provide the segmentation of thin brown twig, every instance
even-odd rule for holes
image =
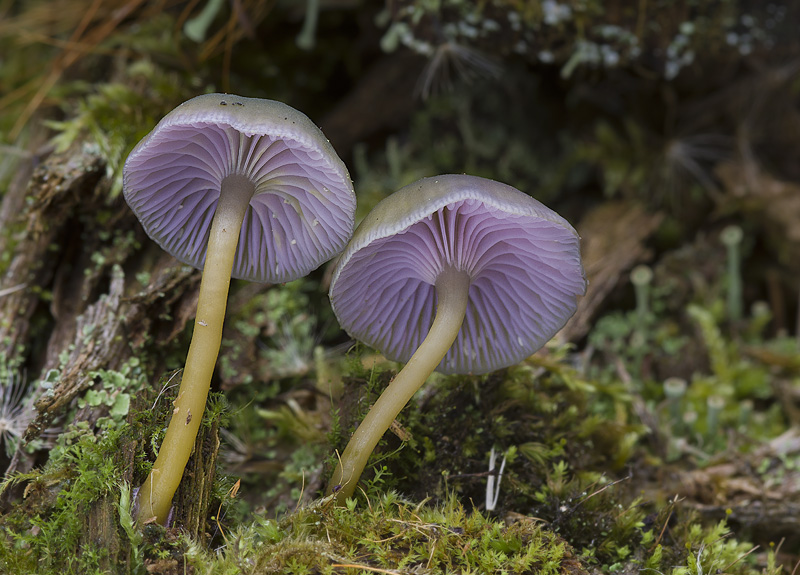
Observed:
[[[217,53],[217,49],[224,39],[228,30],[227,24],[214,33],[203,45],[197,57],[200,62],[208,59]]]
[[[200,0],[191,0],[183,9],[177,19],[175,23],[174,29],[176,34],[180,34],[183,29],[185,23],[189,18],[196,7],[199,4]]]
[[[589,499],[601,493],[607,489],[617,484],[631,479],[633,475],[629,474],[629,475],[618,480],[612,482],[608,484],[588,495],[576,503],[576,507],[580,505]]]
[[[378,540],[371,540],[367,539],[365,540],[375,544],[388,542],[402,537],[406,535],[407,534],[402,532],[397,534],[396,534],[386,538]]]
[[[383,573],[389,575],[401,575],[401,572],[397,571],[378,568],[357,564],[332,564],[331,567],[336,568],[360,569],[379,573]]]
[[[11,103],[23,98],[36,84],[39,78],[35,78],[23,84],[0,98],[0,110],[1,110]]]
[[[725,567],[722,571],[724,573],[726,572],[737,563],[761,547],[757,544],[747,552],[742,555]]]
[[[646,21],[647,7],[647,0],[639,0],[637,19],[636,30],[635,34],[641,46],[644,44],[644,34]]]
[[[222,501],[221,501],[215,518],[216,524],[227,545],[229,543],[228,539],[221,524],[220,519],[222,505]],[[227,493],[231,498],[235,498],[238,493],[241,483],[241,479],[238,479],[232,487]]]
[[[21,30],[18,35],[19,39],[28,44],[40,44],[54,47],[66,50],[81,52],[85,54],[97,51],[97,47],[92,45],[81,42],[76,42],[69,40],[64,40],[31,30]]]
[[[13,4],[13,0],[6,0],[0,4],[0,19],[5,19],[11,8]]]
[[[783,536],[775,548],[773,552],[776,557],[778,555],[783,544],[785,540],[785,536],[784,538]]]
[[[665,520],[659,535],[654,544],[654,548],[657,547],[662,539],[673,513],[675,509],[670,508],[669,512]]]

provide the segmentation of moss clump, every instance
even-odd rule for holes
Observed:
[[[83,142],[94,147],[106,162],[106,175],[110,183],[110,199],[117,197],[122,189],[122,169],[128,154],[133,147],[148,131],[142,127],[155,125],[159,118],[184,99],[189,90],[177,89],[184,84],[177,75],[166,73],[145,59],[130,65],[124,72],[128,84],[111,82],[94,86],[78,104],[76,111],[71,111],[69,119],[57,122],[49,122],[49,126],[60,132],[52,139],[57,151],[63,152],[76,142]]]
[[[258,519],[249,527],[226,536],[230,544],[216,557],[197,548],[186,555],[190,563],[203,572],[232,572],[236,569],[257,573],[337,573],[346,568],[363,573],[397,569],[403,572],[452,573],[530,573],[555,574],[567,571],[567,565],[579,565],[565,543],[534,520],[526,519],[507,525],[477,512],[467,512],[455,497],[448,498],[442,505],[434,506],[406,501],[393,492],[388,492],[375,499],[369,498],[365,503],[348,500],[346,506],[335,507],[330,499],[320,500],[291,514],[281,521]]]
[[[0,521],[4,535],[0,539],[0,571],[9,575],[34,573],[96,573],[116,563],[122,546],[116,529],[106,527],[116,524],[114,507],[119,498],[119,485],[124,471],[122,446],[127,429],[125,425],[111,426],[103,433],[94,435],[85,423],[74,427],[60,436],[47,464],[40,470],[13,475],[2,483],[2,493],[25,486],[22,501],[13,505]]]
[[[142,416],[132,425],[121,420],[120,400],[106,402],[111,414],[97,421],[96,431],[85,421],[74,424],[60,435],[44,468],[11,475],[0,485],[0,496],[14,501],[0,518],[0,570],[4,575],[118,573],[170,572],[158,569],[177,564],[189,542],[182,529],[165,529],[154,526],[134,525],[132,508],[135,497],[129,485],[138,482],[143,464],[136,466],[137,444],[135,437],[148,437],[158,421],[145,421]],[[207,478],[215,483],[206,486],[204,495],[197,494],[195,506],[199,506],[193,532],[184,503],[177,520],[199,540],[198,530],[206,531],[209,501],[224,500],[229,486],[226,477],[214,482],[214,474],[203,468],[202,477],[192,477],[189,488],[193,489]],[[213,394],[203,420],[204,429],[213,429],[226,420],[227,403],[221,395]],[[104,382],[124,377],[123,373],[105,371],[96,376]],[[214,469],[216,450],[209,454],[204,452],[202,461],[210,460],[209,466]],[[108,391],[105,387],[88,398]]]

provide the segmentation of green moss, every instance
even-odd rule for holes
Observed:
[[[167,74],[147,61],[143,60],[131,65],[126,75],[131,83],[112,83],[96,85],[78,104],[78,109],[72,112],[68,120],[48,124],[59,132],[54,141],[57,151],[64,151],[77,141],[87,141],[96,147],[106,163],[106,172],[111,183],[110,198],[116,197],[122,191],[122,168],[127,155],[133,147],[162,116],[184,99],[185,93],[175,87],[181,85],[176,76]],[[136,86],[148,86],[148,90],[142,90]]]
[[[153,525],[140,532],[130,523],[130,489],[122,483],[121,438],[133,430],[145,436],[161,426],[149,409],[137,418],[136,427],[111,426],[96,435],[84,424],[64,433],[44,469],[7,480],[5,489],[27,486],[28,498],[1,519],[7,535],[0,542],[2,567],[14,575],[38,566],[42,574],[100,572],[122,553],[130,562],[109,572],[140,573],[145,565],[189,564],[200,573],[334,573],[349,565],[366,573],[368,569],[444,572],[560,573],[579,564],[607,573],[646,568],[683,575],[727,567],[730,573],[753,574],[752,561],[738,560],[751,546],[728,536],[721,538],[725,524],[708,527],[672,505],[628,496],[612,478],[592,468],[622,452],[622,462],[636,456],[638,432],[607,418],[615,411],[602,409],[590,415],[599,397],[609,392],[568,365],[568,349],[553,348],[552,359],[523,364],[500,374],[482,378],[459,376],[434,378],[426,404],[411,404],[401,421],[410,436],[404,445],[389,435],[357,497],[338,508],[325,498],[295,509],[308,480],[321,473],[320,463],[328,449],[323,435],[309,436],[308,414],[287,408],[260,413],[254,405],[247,427],[270,427],[272,450],[292,449],[271,483],[272,511],[255,514],[233,487],[233,479],[221,478],[215,485],[210,524],[218,534],[213,552],[171,531]],[[486,488],[487,452],[495,444],[507,455],[497,514],[481,512],[464,502],[482,502]],[[390,374],[364,365],[360,347],[349,355],[345,374],[377,392]],[[115,545],[86,543],[86,518],[101,508],[110,510]],[[213,396],[206,416],[213,418],[226,411],[225,401]],[[105,381],[130,380],[132,371],[98,374]],[[242,484],[240,493],[254,492],[256,483]],[[407,499],[396,494],[398,487],[411,496]],[[366,402],[357,402],[356,412],[364,410]],[[266,519],[278,511],[281,519]]]
[[[319,326],[326,323],[325,311],[316,310],[320,294],[316,285],[305,278],[277,286],[273,286],[252,296],[227,322],[220,356],[221,374],[226,386],[244,385],[249,390],[253,390],[257,400],[262,401],[278,393],[274,386],[277,380],[291,381],[306,376],[314,367],[314,349],[324,332]]]
[[[2,519],[4,536],[0,537],[0,564],[3,572],[11,575],[27,573],[93,573],[101,571],[103,566],[117,559],[110,555],[109,544],[115,537],[115,532],[94,532],[87,524],[87,518],[92,517],[104,500],[118,500],[118,486],[124,470],[119,455],[127,426],[111,427],[101,434],[95,435],[83,424],[60,436],[47,464],[40,470],[14,475],[4,481],[2,487],[3,491],[24,486],[25,505],[18,503]]]
[[[228,547],[213,559],[205,552],[196,549],[188,556],[191,563],[205,573],[220,573],[251,564],[254,573],[333,573],[345,566],[358,570],[393,569],[409,571],[416,569],[436,573],[452,572],[473,573],[560,573],[565,562],[571,559],[569,547],[534,521],[522,521],[507,525],[475,512],[467,512],[455,497],[438,506],[411,503],[389,492],[361,504],[349,499],[346,506],[334,507],[331,500],[321,500],[288,516],[282,522],[258,518],[250,528],[227,535],[239,543],[234,547]],[[208,566],[218,561],[212,571]]]
[[[129,412],[132,395],[142,391],[146,381],[146,374],[142,371],[140,359],[133,356],[117,370],[96,370],[89,374],[97,384],[88,390],[78,402],[78,408],[104,406],[109,418],[114,422],[119,423],[124,422]],[[85,334],[88,338],[91,334]]]

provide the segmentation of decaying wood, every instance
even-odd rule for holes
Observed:
[[[35,171],[26,193],[31,199],[29,208],[20,215],[12,213],[6,214],[11,220],[0,222],[4,229],[22,229],[14,235],[16,242],[12,258],[0,284],[4,287],[26,286],[0,299],[0,351],[10,357],[15,355],[20,348],[29,344],[28,334],[31,318],[40,303],[41,295],[35,289],[50,285],[55,273],[59,252],[71,234],[69,227],[81,203],[91,196],[105,169],[105,165],[101,157],[84,150],[71,150],[65,153],[51,156],[45,164]]]
[[[730,522],[746,526],[750,531],[759,533],[761,537],[768,540],[787,533],[800,533],[800,504],[792,502],[774,501],[765,501],[754,499],[741,501],[734,504],[710,506],[698,505],[694,507],[702,514],[709,519],[717,521],[725,519]]]
[[[800,431],[796,428],[792,428],[748,455],[738,454],[735,459],[707,467],[679,472],[663,479],[658,487],[659,491],[676,493],[682,500],[682,506],[694,509],[713,520],[727,519],[745,526],[750,530],[759,532],[764,540],[782,534],[800,532],[800,472],[784,470],[779,462],[787,457],[795,457],[800,451]],[[774,468],[780,469],[779,477],[769,473],[773,466],[771,462],[775,462]]]
[[[662,219],[662,214],[647,212],[641,204],[629,202],[609,202],[596,207],[584,217],[576,227],[582,239],[581,251],[588,284],[586,295],[580,299],[576,313],[558,335],[569,342],[579,339],[589,332],[591,320],[606,298],[619,283],[624,273],[638,263],[645,262],[651,255],[645,243],[647,239],[657,228]]]
[[[28,427],[24,440],[29,441],[39,436],[57,414],[80,393],[92,385],[91,372],[100,368],[115,369],[131,355],[121,334],[121,323],[119,319],[119,305],[124,283],[122,271],[118,269],[114,274],[108,294],[102,297],[77,319],[73,342],[66,350],[70,350],[69,355],[55,385],[45,391],[35,404],[38,414]]]
[[[44,366],[43,372],[53,369],[60,371],[58,379],[51,388],[45,389],[36,403],[38,415],[30,425],[26,434],[27,442],[36,437],[78,395],[93,385],[92,372],[99,369],[117,369],[132,356],[133,350],[139,347],[155,333],[157,342],[162,344],[175,337],[176,332],[183,329],[188,315],[185,310],[192,307],[196,284],[194,270],[174,263],[168,267],[160,268],[149,285],[133,297],[124,298],[125,277],[120,267],[114,268],[108,293],[103,295],[76,319],[72,336],[63,341],[61,351],[68,353],[64,362],[64,354],[51,354]],[[155,319],[173,306],[179,311],[178,321],[170,322],[170,329],[160,335]]]
[[[184,530],[195,540],[207,543],[210,535],[206,530],[206,519],[209,513],[209,506],[212,496],[213,483],[216,476],[216,465],[220,445],[219,432],[219,418],[211,422],[209,427],[201,427],[195,443],[194,452],[185,470],[178,490],[173,501],[176,511],[173,522]]]
[[[75,401],[96,384],[95,373],[99,370],[118,370],[133,356],[139,357],[145,370],[157,378],[167,369],[164,364],[166,352],[195,314],[200,272],[176,261],[149,240],[121,198],[110,199],[103,160],[78,145],[64,154],[52,154],[35,172],[27,188],[27,208],[3,224],[15,233],[5,236],[12,254],[0,287],[25,285],[0,297],[0,354],[24,361],[30,380],[40,380],[39,387],[33,391],[37,413],[25,433],[25,443],[39,436],[57,418],[76,406]],[[203,533],[213,474],[218,446],[218,431],[215,426],[197,440],[206,441],[188,466],[192,477],[186,486],[193,491],[185,510],[178,506],[178,516],[197,534]],[[87,537],[103,541],[114,557],[120,548],[117,530],[108,523],[117,502],[102,497],[88,512]],[[133,463],[140,438],[130,437],[121,450],[126,482],[133,485],[142,480],[133,476]],[[21,444],[6,472],[31,469],[34,461]],[[107,412],[107,406],[80,408],[72,419],[92,424]],[[149,408],[158,389],[153,388],[134,398],[131,412]],[[144,286],[136,276],[144,271],[148,274]]]
[[[26,193],[30,181],[37,166],[41,165],[52,152],[52,145],[47,143],[51,135],[49,129],[41,122],[42,118],[36,118],[41,121],[32,122],[29,127],[29,144],[26,151],[15,149],[10,158],[8,150],[3,151],[5,156],[0,162],[0,177],[4,177],[4,172],[12,174],[5,189],[0,197],[0,229],[4,229],[18,218],[20,214],[24,212]],[[14,239],[12,235],[0,234],[0,254],[4,254],[8,248],[8,242]]]
[[[123,548],[127,548],[127,542],[120,537],[119,521],[117,507],[118,502],[116,497],[108,493],[97,500],[89,509],[86,518],[86,528],[82,541],[82,545],[98,545],[106,550],[107,554],[100,559],[99,568],[112,572],[119,564],[118,558]]]

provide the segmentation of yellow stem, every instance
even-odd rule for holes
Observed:
[[[466,272],[449,269],[440,274],[436,282],[436,291],[438,302],[436,315],[429,333],[405,366],[388,385],[352,436],[328,485],[327,493],[336,493],[336,500],[341,501],[352,495],[369,457],[380,439],[396,417],[439,364],[457,337],[466,312],[470,279]]]
[[[166,521],[173,497],[182,477],[184,469],[193,450],[198,430],[202,420],[210,384],[219,350],[233,264],[243,219],[255,188],[249,179],[240,175],[231,175],[222,180],[220,197],[212,223],[198,301],[194,330],[171,420],[154,465],[138,496],[139,505],[138,520],[143,522],[154,517],[162,524]]]

